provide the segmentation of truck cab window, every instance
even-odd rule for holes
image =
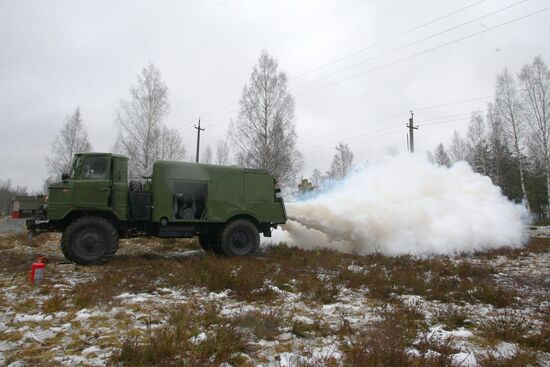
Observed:
[[[107,179],[107,157],[85,157],[82,162],[79,176],[78,179]]]

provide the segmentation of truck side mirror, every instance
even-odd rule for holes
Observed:
[[[64,182],[66,180],[70,178],[69,174],[65,173],[62,173],[61,178]]]

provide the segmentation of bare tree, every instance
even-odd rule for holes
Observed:
[[[216,164],[221,165],[225,165],[229,164],[229,146],[226,140],[221,139],[217,141],[216,154]]]
[[[182,139],[181,134],[175,129],[162,126],[158,141],[157,140],[156,155],[156,159],[169,160],[184,160],[186,152]]]
[[[311,182],[314,186],[319,187],[325,179],[324,178],[320,170],[316,169],[314,169],[312,173],[311,180]]]
[[[339,143],[336,147],[336,152],[333,158],[330,169],[329,174],[329,178],[337,180],[342,179],[349,174],[352,168],[353,162],[353,154],[349,148],[348,144]]]
[[[537,164],[542,168],[546,175],[547,197],[550,210],[550,72],[541,57],[537,55],[532,64],[528,64],[523,67],[519,77],[523,102],[523,114],[530,128],[530,149],[534,157]]]
[[[487,140],[487,135],[485,122],[480,111],[473,112],[468,130],[468,144],[470,149],[469,162],[477,173],[478,172],[488,176],[488,170],[489,150]]]
[[[209,146],[211,145],[207,145],[204,152],[202,162],[205,163],[209,164],[212,163],[212,156],[213,156],[211,147]]]
[[[131,98],[127,101],[122,101],[117,112],[116,122],[119,128],[118,143],[118,150],[129,157],[129,173],[131,177],[140,177],[148,166],[158,159],[161,153],[160,142],[163,131],[163,121],[169,111],[168,90],[167,86],[161,78],[161,74],[154,64],[149,63],[138,76],[137,85],[130,87]],[[175,130],[173,134],[179,134]]]
[[[427,151],[426,154],[426,159],[429,163],[434,164],[435,164],[435,159],[433,153],[431,151]]]
[[[469,150],[468,145],[464,139],[460,135],[457,131],[454,131],[453,136],[449,150],[449,155],[453,162],[464,161],[468,161],[468,154]]]
[[[527,193],[525,183],[523,163],[523,144],[525,137],[525,127],[524,120],[522,116],[522,103],[513,77],[506,68],[501,74],[497,75],[496,89],[495,94],[495,111],[501,118],[503,122],[504,132],[511,143],[513,153],[518,164],[522,194],[527,204]]]
[[[80,152],[89,151],[91,148],[85,128],[82,119],[79,106],[77,107],[72,115],[68,115],[65,120],[62,129],[53,142],[51,148],[51,156],[45,157],[51,173],[59,177],[62,173],[69,173],[71,166],[74,154]]]
[[[434,154],[433,159],[434,157],[434,162],[439,165],[449,167],[453,164],[447,153],[443,145],[443,144],[440,143],[436,148]]]
[[[239,164],[248,167],[265,169],[275,176],[277,180],[283,184],[292,184],[302,166],[302,156],[296,148],[297,135],[295,131],[294,116],[294,100],[287,90],[287,77],[285,73],[279,72],[276,60],[266,52],[262,52],[258,62],[254,67],[249,83],[243,89],[240,101],[240,110],[237,121],[231,123],[230,135],[238,150],[236,157]]]
[[[504,185],[504,177],[506,168],[504,167],[509,149],[508,151],[506,138],[502,121],[500,117],[496,112],[495,107],[493,103],[489,103],[487,113],[488,141],[490,149],[490,164],[489,175],[493,180],[494,183],[502,188]]]

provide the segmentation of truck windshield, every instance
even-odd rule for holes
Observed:
[[[81,168],[80,166],[79,170],[78,179],[107,179],[107,165],[108,161],[107,157],[93,156],[88,156],[83,158]]]

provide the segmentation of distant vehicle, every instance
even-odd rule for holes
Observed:
[[[170,237],[197,237],[203,250],[228,255],[246,255],[254,252],[259,246],[259,233],[270,238],[272,229],[287,221],[284,203],[273,176],[262,170],[172,161],[156,161],[147,171],[142,179],[128,182],[128,159],[124,156],[106,153],[84,153],[76,155],[70,173],[62,175],[62,181],[50,184],[45,218],[31,218],[27,220],[27,227],[34,235],[47,231],[62,231],[61,249],[68,260],[84,265],[104,262],[118,250],[118,238],[143,236]]]
[[[15,219],[27,218],[32,217],[40,219],[45,219],[45,211],[44,207],[47,200],[46,196],[42,195],[36,196],[17,196],[13,198],[11,208],[12,206],[12,218]]]

